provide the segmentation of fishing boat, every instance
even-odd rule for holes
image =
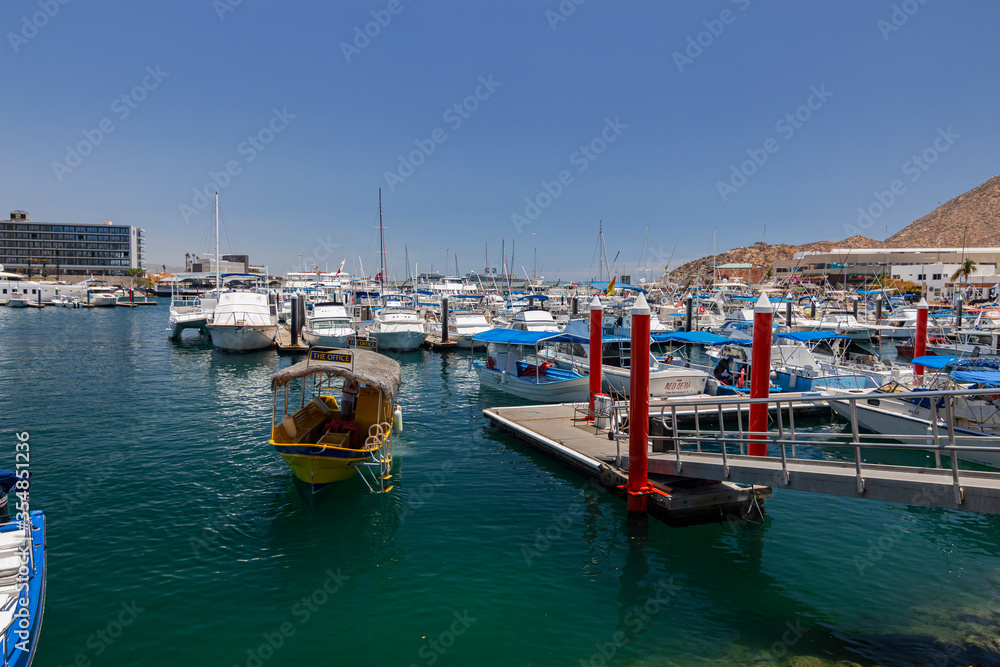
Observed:
[[[649,394],[654,397],[675,396],[685,396],[704,393],[710,375],[704,370],[662,362],[650,353],[648,361],[649,367]],[[613,391],[629,398],[631,382],[631,338],[620,335],[602,336],[602,376]],[[589,335],[590,329],[588,320],[576,319],[567,324],[564,332],[585,339],[587,343],[561,342],[540,352],[541,356],[561,368],[570,369],[582,375],[589,375],[590,353]]]
[[[856,400],[854,409],[860,426],[891,439],[910,444],[931,444],[935,430],[939,434],[952,432],[966,444],[987,446],[986,451],[959,451],[958,458],[994,467],[1000,467],[1000,398],[989,390],[1000,391],[1000,361],[986,358],[960,359],[937,356],[925,356],[914,359],[915,364],[940,371],[920,388],[893,381],[878,388],[857,388],[825,387],[823,392],[835,399],[847,395],[865,395],[865,400]],[[847,419],[851,419],[851,402],[847,400],[832,400],[828,403],[834,412]],[[920,396],[927,391],[964,392],[946,396]]]
[[[589,378],[573,370],[559,368],[538,354],[539,346],[558,343],[585,343],[586,339],[577,335],[558,332],[533,332],[499,328],[480,333],[474,336],[474,341],[488,345],[486,363],[470,359],[470,369],[475,371],[482,386],[489,387],[536,402],[553,403],[586,401],[589,397]],[[535,359],[533,363],[522,357],[525,348],[535,348]]]
[[[376,340],[380,349],[403,351],[415,350],[423,343],[427,335],[424,323],[415,310],[409,308],[392,306],[380,308],[375,312],[373,320],[367,328],[368,336]]]
[[[346,347],[350,338],[356,333],[352,325],[350,317],[344,304],[333,302],[321,302],[312,304],[311,312],[307,313],[302,331],[302,338],[309,346],[332,347]]]
[[[249,291],[235,291],[221,293],[212,314],[204,325],[211,337],[213,348],[229,352],[246,352],[270,348],[277,332],[276,311],[273,316],[267,294]]]
[[[992,329],[959,329],[951,332],[950,338],[942,336],[932,337],[928,340],[927,350],[934,354],[948,357],[957,356],[995,356],[1000,355],[1000,330]]]
[[[448,339],[454,343],[457,349],[470,349],[474,347],[482,347],[486,344],[473,341],[475,335],[488,330],[492,329],[491,319],[489,313],[483,310],[449,310],[448,317]],[[429,334],[442,337],[442,323],[435,314],[429,313],[426,325]]]
[[[83,305],[79,297],[74,296],[62,295],[61,294],[53,297],[51,301],[52,305],[59,307],[76,308],[82,307]]]
[[[312,347],[306,360],[276,372],[270,384],[274,395],[270,445],[280,454],[296,478],[315,491],[328,484],[360,475],[371,490],[388,491],[392,462],[392,433],[402,431],[402,416],[396,401],[401,382],[401,370],[397,361],[369,350]],[[279,395],[284,409],[278,413]],[[291,387],[297,379],[302,389]],[[299,406],[293,405],[300,396]]]
[[[46,569],[45,524],[43,513],[37,510],[27,510],[27,489],[17,491],[20,513],[11,521],[7,507],[7,494],[19,484],[27,483],[23,473],[0,469],[0,489],[3,499],[0,503],[2,518],[0,525],[0,627],[2,631],[0,642],[5,667],[29,667],[34,657],[42,622],[45,597]]]
[[[88,288],[87,302],[93,307],[113,307],[118,305],[118,295],[113,287],[107,285],[93,284]]]

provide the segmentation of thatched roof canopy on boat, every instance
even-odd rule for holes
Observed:
[[[271,385],[272,392],[296,378],[321,373],[351,379],[378,389],[391,400],[394,400],[401,385],[401,368],[397,361],[378,353],[361,349],[346,349],[312,348],[308,359],[281,370],[274,374]],[[322,358],[336,358],[340,361],[326,361]],[[342,360],[349,359],[349,363]]]

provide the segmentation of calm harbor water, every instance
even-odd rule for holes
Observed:
[[[171,344],[165,337],[165,302],[159,308],[0,310],[0,429],[5,447],[0,466],[12,466],[16,432],[30,432],[33,508],[45,510],[48,521],[48,597],[37,665],[287,665],[318,664],[429,665],[633,665],[830,664],[937,665],[1000,664],[1000,518],[777,490],[763,521],[673,529],[651,520],[645,530],[629,528],[623,502],[487,426],[480,410],[516,400],[479,388],[466,354],[419,352],[402,355],[404,431],[396,446],[395,489],[387,495],[369,495],[360,480],[351,480],[311,498],[299,491],[282,461],[266,444],[271,410],[270,375],[292,361],[268,352],[239,356],[218,353],[198,337]]]

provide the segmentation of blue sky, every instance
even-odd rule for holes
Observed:
[[[515,269],[531,272],[536,247],[540,274],[569,281],[594,276],[599,220],[615,271],[635,274],[648,224],[651,269],[711,253],[714,227],[720,251],[764,239],[777,244],[841,239],[858,231],[880,239],[997,174],[1000,47],[995,37],[1000,6],[990,1],[680,2],[517,1],[491,2],[311,2],[7,0],[0,5],[0,75],[6,99],[0,110],[0,208],[27,210],[36,221],[133,224],[146,229],[149,265],[182,265],[184,252],[210,253],[211,207],[194,192],[219,187],[225,228],[223,252],[246,253],[278,274],[307,262],[359,272],[359,257],[370,275],[378,261],[378,191],[380,187],[393,276],[403,275],[404,243],[412,266],[440,269],[457,253],[461,272],[483,268],[486,243],[493,266],[516,243]]]

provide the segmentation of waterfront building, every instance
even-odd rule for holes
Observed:
[[[965,260],[972,259],[977,267],[968,280],[971,297],[989,298],[990,289],[1000,283],[996,270],[1000,260],[1000,248],[986,247],[966,248],[901,248],[861,249],[837,248],[826,251],[804,251],[795,253],[791,259],[774,262],[774,275],[779,280],[797,276],[801,281],[826,282],[836,286],[853,287],[870,282],[882,274],[924,285],[929,299],[935,299],[965,285],[965,279],[952,283],[951,278]]]
[[[5,270],[34,275],[41,274],[56,277],[70,275],[119,276],[134,268],[145,268],[145,247],[144,230],[134,226],[116,225],[109,221],[93,224],[33,222],[26,211],[13,211],[7,221],[0,220],[0,262]]]

